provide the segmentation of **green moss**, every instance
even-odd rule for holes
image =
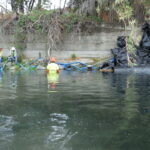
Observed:
[[[72,60],[78,59],[77,58],[76,54],[72,54],[71,57]]]

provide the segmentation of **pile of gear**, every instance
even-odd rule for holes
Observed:
[[[4,61],[3,52],[3,48],[0,48],[0,71],[3,71],[7,63],[10,62],[16,64],[17,64],[17,52],[15,47],[13,47],[10,49],[10,53],[7,59],[7,60]]]
[[[100,67],[100,69],[113,69],[114,71],[114,67],[127,67],[128,65],[127,49],[126,48],[126,37],[124,36],[119,36],[117,39],[117,48],[111,49],[112,57],[113,55],[112,59],[108,61],[103,63]]]
[[[150,65],[150,24],[146,23],[145,23],[142,28],[143,32],[143,35],[141,40],[139,44],[139,46],[136,46],[137,50],[136,49],[136,54],[135,58],[129,54],[128,53],[126,45],[126,38],[128,37],[123,36],[119,36],[117,39],[117,47],[113,49],[111,49],[112,57],[113,58],[108,61],[97,65],[97,63],[93,65],[89,65],[85,63],[80,62],[62,63],[56,63],[63,69],[68,71],[72,71],[76,70],[81,71],[93,71],[97,70],[113,72],[115,67],[116,68],[122,67],[120,68],[128,67],[128,65],[130,62],[131,60],[132,64],[134,64],[134,60],[136,60],[136,64],[147,66],[145,65]],[[13,46],[10,50],[10,55],[5,64],[2,58],[2,48],[0,48],[0,71],[4,69],[6,65],[6,63],[11,62],[11,64],[19,65],[18,66],[18,67],[24,70],[41,69],[39,70],[44,69],[48,62],[47,59],[43,59],[42,57],[37,58],[37,59],[27,63],[28,64],[22,64],[18,63],[17,58],[17,52],[15,48]]]
[[[119,47],[112,49],[111,48],[111,52],[113,56],[114,60],[114,66],[117,67],[127,67],[128,65],[128,59],[126,45],[126,37],[124,36],[119,36],[117,39],[117,46]]]
[[[126,46],[126,37],[124,36],[119,36],[117,39],[117,48],[111,49],[112,57],[113,57],[112,59],[108,61],[103,63],[100,67],[100,69],[113,69],[119,67],[123,68],[124,67],[129,67],[128,65],[130,60],[134,65],[134,61],[136,61],[136,64],[141,65],[145,65],[143,66],[150,65],[150,25],[149,23],[145,23],[142,28],[143,32],[143,35],[139,45],[140,46],[136,46],[136,56],[132,56],[129,54],[128,54]]]
[[[41,57],[38,58],[34,60],[32,60],[22,64],[18,62],[18,60],[17,51],[15,47],[12,47],[9,51],[9,56],[4,59],[3,54],[2,56],[3,52],[3,50],[4,49],[0,48],[0,69],[1,73],[4,69],[8,68],[12,70],[20,69],[23,70],[31,70],[36,69],[41,70],[45,69],[44,65],[45,67],[47,63],[47,60],[46,60]]]

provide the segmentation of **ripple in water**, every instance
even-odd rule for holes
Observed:
[[[13,118],[13,117],[8,116],[0,115],[0,146],[4,145],[7,146],[5,145],[9,146],[7,145],[12,142],[14,134],[13,131],[13,127],[16,123]]]
[[[69,142],[67,141],[71,141],[69,140],[76,134],[78,133],[74,132],[76,133],[70,133],[69,129],[66,128],[66,124],[69,118],[66,114],[62,114],[52,113],[51,115],[50,113],[50,118],[51,116],[50,120],[52,124],[53,124],[55,125],[51,126],[52,131],[49,135],[47,139],[47,143],[48,145],[50,144],[52,149],[64,149],[65,144]]]

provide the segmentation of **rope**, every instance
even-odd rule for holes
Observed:
[[[39,60],[44,60],[44,59],[40,57],[34,60],[27,64],[30,65],[38,61]]]
[[[70,63],[57,63],[57,64],[62,66],[64,70],[71,71],[75,70],[82,71],[87,71],[89,66],[88,65],[88,64],[80,62],[72,62]],[[98,70],[99,67],[95,67],[96,64],[95,64],[91,66],[90,66],[92,70]]]
[[[89,68],[92,72],[93,71],[99,70],[100,63],[101,61],[98,62],[92,65],[89,65],[85,63],[81,62],[76,62],[64,63],[58,62],[57,64],[61,66],[62,66],[63,69],[69,71],[88,71]],[[41,58],[38,58],[34,60],[33,60],[26,65],[25,64],[17,63],[16,65],[22,69],[26,71],[29,70],[33,70],[37,68],[39,66],[37,65],[33,65],[34,63],[40,60],[44,60],[44,59],[40,57]],[[0,71],[4,70],[5,67],[8,62],[8,61],[2,66],[4,67],[0,67]],[[96,66],[97,65],[99,66]]]

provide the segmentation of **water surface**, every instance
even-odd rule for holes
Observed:
[[[75,72],[62,72],[55,83],[49,83],[47,77],[44,72],[40,71],[36,72],[6,72],[0,75],[0,150],[149,150],[150,148],[150,70],[137,69],[135,70],[119,70],[115,73],[111,73],[89,72],[85,73]]]

